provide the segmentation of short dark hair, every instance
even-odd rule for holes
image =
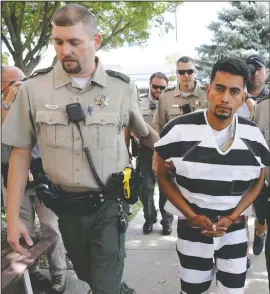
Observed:
[[[181,56],[183,57],[180,57],[177,61],[176,65],[181,62],[182,63],[186,63],[190,62],[194,64],[194,60],[190,57],[186,56]]]
[[[155,77],[156,77],[160,79],[164,79],[168,85],[169,80],[168,79],[168,78],[164,73],[160,72],[156,72],[152,74],[150,78],[150,84]]]
[[[85,24],[83,25],[88,25],[91,31],[91,33],[96,34],[97,32],[97,28],[96,21],[94,16],[89,10],[82,6],[77,4],[68,4],[60,8],[54,13],[52,21],[54,25],[61,26],[74,26],[80,23]]]
[[[211,77],[210,81],[211,83],[214,79],[217,71],[221,71],[236,75],[242,76],[244,81],[244,87],[246,86],[249,75],[249,70],[247,66],[244,61],[243,62],[240,58],[234,57],[226,57],[217,61],[214,65],[211,73]]]

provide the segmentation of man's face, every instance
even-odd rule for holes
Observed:
[[[267,77],[268,73],[266,68],[264,67],[260,67],[256,66],[256,73],[249,77],[247,87],[248,85],[248,89],[253,90],[258,90],[264,87]]]
[[[4,97],[4,99],[7,97],[10,87],[14,82],[23,80],[25,77],[21,71],[15,68],[9,68],[2,72],[1,89],[1,91]]]
[[[230,118],[244,102],[246,95],[244,90],[243,77],[238,75],[234,75],[226,72],[221,71],[217,71],[214,79],[211,83],[207,88],[206,95],[210,106],[209,109],[215,117],[221,120],[225,120]]]
[[[166,88],[167,87],[167,83],[166,80],[162,79],[163,78],[154,77],[150,83],[150,91],[153,98],[158,99],[162,93]]]
[[[95,53],[100,45],[101,37],[98,33],[92,37],[90,37],[87,26],[80,23],[76,24],[78,25],[72,26],[59,26],[53,25],[52,35],[53,37],[55,50],[59,61],[61,62],[64,70],[68,73],[73,74],[77,74],[82,75],[87,73],[90,69],[94,67],[95,57]]]
[[[193,87],[194,83],[194,74],[195,70],[194,65],[192,62],[185,63],[179,62],[177,65],[177,76],[178,80],[182,86],[187,87]]]

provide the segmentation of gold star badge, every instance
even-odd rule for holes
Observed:
[[[103,94],[99,94],[95,99],[96,103],[96,105],[99,105],[101,107],[107,106],[108,104],[109,98],[108,98],[104,95]]]

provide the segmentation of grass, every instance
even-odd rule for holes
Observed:
[[[141,209],[143,207],[143,203],[142,205],[141,201],[139,201],[133,205],[132,206],[132,213],[128,218],[129,223],[136,215]]]

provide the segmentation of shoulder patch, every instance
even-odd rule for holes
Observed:
[[[170,92],[169,91],[175,90],[176,87],[170,87],[172,88],[168,88],[164,91],[166,92]]]
[[[28,79],[29,79],[36,76],[40,74],[45,74],[50,72],[53,68],[54,67],[50,67],[46,68],[37,70],[28,77]]]
[[[122,80],[128,84],[130,83],[130,78],[126,75],[122,73],[116,71],[110,70],[106,70],[106,72],[109,76],[121,79]]]
[[[269,95],[258,100],[257,103],[258,104],[261,102],[270,98],[270,93]]]

